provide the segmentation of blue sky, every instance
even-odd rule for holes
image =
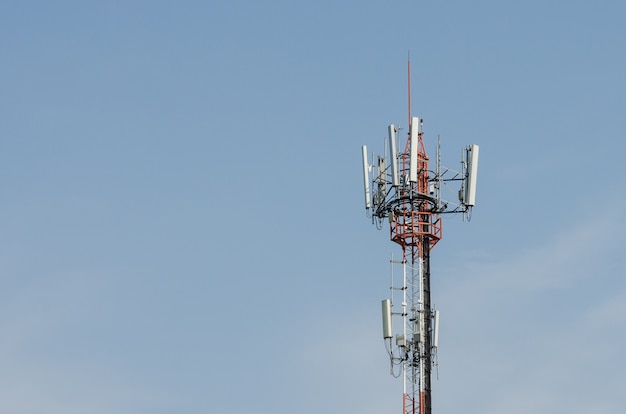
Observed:
[[[162,413],[195,412],[238,414],[346,412],[401,412],[402,383],[390,376],[380,329],[380,300],[388,294],[389,257],[400,250],[366,220],[362,202],[360,145],[381,151],[388,123],[406,124],[406,57],[412,55],[413,114],[424,118],[426,150],[433,156],[436,134],[442,137],[443,162],[453,168],[465,144],[480,144],[478,199],[471,223],[446,218],[443,238],[432,254],[433,300],[442,314],[438,380],[434,382],[433,409],[439,413],[619,413],[625,404],[626,284],[623,278],[626,223],[624,216],[626,74],[626,5],[617,1],[524,2],[216,1],[4,2],[0,7],[0,311],[0,411],[15,413]]]

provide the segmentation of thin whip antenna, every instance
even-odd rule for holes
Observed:
[[[408,53],[408,69],[407,67],[408,73],[407,72],[408,82],[408,124],[406,125],[410,125],[411,121],[411,78],[410,57],[410,50]]]

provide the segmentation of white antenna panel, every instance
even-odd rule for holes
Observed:
[[[369,168],[367,158],[367,147],[363,144],[362,149],[363,174],[364,182],[365,209],[371,208],[371,198],[370,189],[369,172]]]
[[[434,313],[433,319],[433,347],[437,348],[438,347],[439,333],[439,312],[437,309]]]
[[[412,117],[410,128],[410,158],[409,181],[412,182],[417,182],[418,147],[419,137],[418,139],[419,129],[419,117]]]
[[[392,333],[391,310],[391,303],[390,299],[382,300],[382,311],[383,333],[383,338],[385,339],[392,338]]]
[[[479,145],[469,145],[466,150],[467,174],[467,178],[464,199],[463,201],[466,206],[475,206],[477,174],[478,166]]]
[[[389,143],[391,155],[392,179],[392,185],[397,187],[399,185],[398,170],[397,158],[396,141],[395,126],[392,124],[388,126]]]

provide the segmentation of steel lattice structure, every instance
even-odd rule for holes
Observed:
[[[396,152],[398,145],[396,135],[401,129],[391,124],[388,129],[388,156],[378,156],[375,165],[373,157],[370,164],[366,146],[362,146],[365,201],[366,210],[378,228],[382,228],[385,221],[389,221],[390,239],[401,247],[402,259],[398,261],[392,259],[391,297],[382,301],[383,319],[383,334],[390,357],[392,374],[403,377],[403,414],[432,414],[431,384],[432,370],[437,358],[439,312],[432,307],[430,281],[430,251],[442,239],[442,225],[441,214],[460,213],[469,219],[475,201],[478,145],[470,145],[465,149],[461,172],[440,167],[438,139],[436,167],[431,170],[423,139],[423,120],[410,115],[410,65],[409,61],[409,126],[404,151]],[[458,201],[447,201],[442,198],[443,190],[457,185]],[[392,324],[393,316],[402,318],[402,332],[395,335],[395,345]],[[401,266],[402,282],[395,281],[394,268]]]

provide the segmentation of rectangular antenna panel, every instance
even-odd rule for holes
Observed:
[[[471,145],[467,147],[466,151],[467,173],[465,193],[464,201],[463,201],[466,206],[475,206],[477,174],[478,166],[479,145]]]
[[[439,333],[439,312],[437,309],[434,313],[433,320],[433,347],[437,348],[438,347]]]
[[[365,209],[371,208],[371,198],[370,189],[369,172],[369,168],[367,158],[367,147],[363,144],[362,149],[363,174],[364,182]]]
[[[412,117],[411,121],[410,130],[410,158],[409,181],[412,182],[417,182],[418,162],[418,154],[419,132],[419,117]]]
[[[382,311],[383,333],[383,338],[385,339],[392,338],[392,333],[391,310],[391,303],[390,299],[382,300]]]
[[[392,172],[392,185],[397,187],[399,185],[397,157],[395,127],[392,123],[388,128],[389,144],[390,148],[390,152]]]

